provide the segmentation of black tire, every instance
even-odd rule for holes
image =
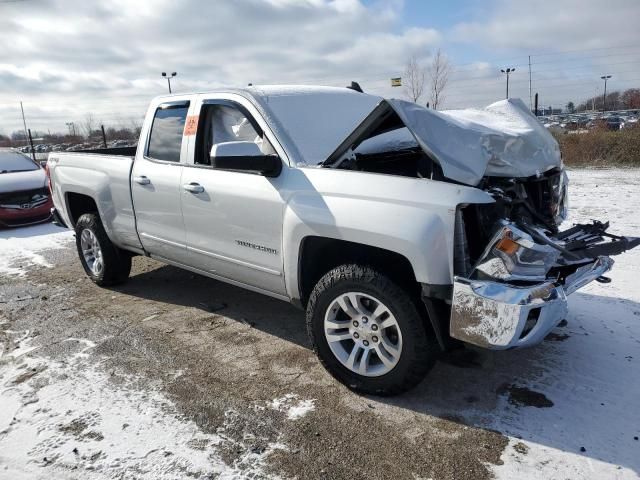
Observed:
[[[338,266],[322,277],[313,290],[308,301],[306,314],[307,328],[314,349],[322,364],[332,376],[356,392],[384,396],[395,395],[406,391],[417,385],[433,366],[439,353],[438,345],[430,331],[425,327],[425,319],[421,316],[412,296],[381,273],[369,267],[353,264]],[[333,353],[324,334],[324,317],[327,310],[338,296],[351,291],[355,291],[370,295],[384,303],[397,320],[403,339],[402,350],[398,362],[392,370],[380,376],[365,376],[354,372],[342,364]]]
[[[93,282],[100,286],[109,286],[123,283],[128,279],[131,268],[131,254],[125,251],[120,249],[113,244],[106,233],[98,214],[94,213],[88,213],[80,216],[75,226],[76,240],[77,251],[82,265],[86,273]],[[84,257],[81,245],[81,236],[83,231],[89,229],[96,237],[102,253],[103,267],[100,273],[97,275],[92,271]]]

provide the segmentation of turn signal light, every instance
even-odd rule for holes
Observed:
[[[497,243],[495,248],[503,252],[508,255],[513,255],[517,252],[520,247],[520,245],[506,235]]]

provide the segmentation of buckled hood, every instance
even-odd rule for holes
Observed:
[[[471,109],[438,112],[407,101],[392,99],[387,101],[404,123],[422,149],[439,163],[446,178],[470,185],[477,185],[484,176],[513,177],[527,177],[539,174],[562,165],[558,143],[519,99],[510,99],[496,102],[481,110]]]

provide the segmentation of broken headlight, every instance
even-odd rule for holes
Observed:
[[[475,268],[476,272],[481,272],[485,276],[495,279],[509,281],[519,280],[528,281],[540,281],[545,280],[548,272],[554,265],[560,253],[559,251],[549,246],[536,243],[531,236],[514,225],[505,221],[492,239]]]

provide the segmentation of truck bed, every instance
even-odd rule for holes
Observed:
[[[141,248],[135,226],[135,220],[130,187],[130,178],[134,157],[122,154],[131,149],[106,149],[94,152],[56,152],[50,154],[48,164],[52,185],[54,201],[62,218],[69,227],[75,225],[77,215],[69,209],[69,197],[75,195],[84,195],[95,202],[105,228],[113,242],[120,247],[137,249]],[[115,154],[101,153],[108,150],[120,150]]]

